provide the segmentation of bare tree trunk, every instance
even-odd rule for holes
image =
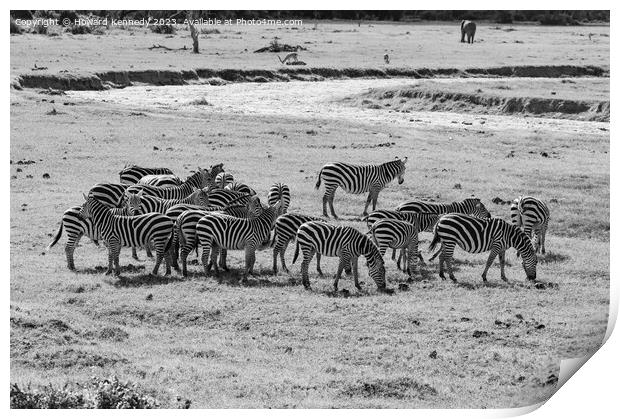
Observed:
[[[193,53],[199,54],[199,47],[198,32],[195,27],[192,21],[193,20],[195,15],[193,11],[188,11],[187,15],[188,17],[188,23],[193,43]]]

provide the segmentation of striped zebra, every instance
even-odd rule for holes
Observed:
[[[181,185],[163,188],[149,185],[133,185],[127,188],[127,193],[132,193],[136,194],[143,190],[143,194],[153,196],[164,199],[182,199],[187,197],[193,192],[195,188],[201,189],[205,187],[212,187],[214,186],[212,174],[208,170],[199,168],[197,172],[187,178]]]
[[[229,206],[231,204],[236,204],[245,205],[250,201],[251,195],[240,192],[235,191],[226,189],[213,189],[209,191],[209,205],[223,207]]]
[[[214,266],[217,275],[219,271],[216,261],[217,253],[214,249],[245,250],[245,268],[243,276],[243,281],[247,280],[247,274],[252,273],[255,260],[255,251],[270,238],[270,234],[280,210],[281,203],[277,201],[275,205],[265,208],[259,216],[254,218],[243,219],[221,214],[208,214],[199,220],[196,229],[199,242],[203,250],[202,259],[205,275],[209,273],[211,266]],[[211,254],[211,261],[208,260]]]
[[[247,185],[243,183],[237,182],[232,182],[225,186],[224,190],[225,189],[233,191],[252,196],[256,195],[256,191]]]
[[[166,215],[152,213],[134,216],[122,216],[114,215],[107,206],[93,197],[84,195],[86,201],[79,214],[83,219],[92,219],[92,223],[99,232],[108,249],[108,269],[106,274],[112,274],[113,264],[116,277],[120,275],[119,257],[122,246],[138,247],[152,245],[156,252],[156,262],[152,274],[156,276],[160,265],[164,257],[166,262],[166,275],[170,274],[170,261],[168,250],[172,241],[173,223]]]
[[[73,206],[65,211],[64,213],[57,233],[47,248],[48,251],[58,242],[62,235],[63,228],[68,239],[65,245],[65,251],[68,270],[75,271],[74,256],[74,252],[82,236],[88,237],[98,246],[98,242],[101,238],[100,232],[95,228],[91,219],[85,219],[80,216],[81,206]],[[117,215],[133,215],[133,210],[126,208],[115,208],[111,209],[112,214]]]
[[[89,190],[88,195],[92,195],[96,199],[101,202],[110,207],[119,208],[124,206],[126,199],[125,194],[129,186],[125,184],[107,183],[100,183],[95,185]]]
[[[369,275],[375,282],[379,290],[389,292],[386,288],[384,263],[378,249],[371,239],[354,228],[347,226],[336,226],[320,221],[310,221],[301,225],[297,232],[296,248],[293,261],[295,263],[301,250],[303,257],[301,265],[302,283],[306,289],[310,289],[308,269],[311,260],[315,253],[325,256],[334,257],[339,256],[339,264],[334,283],[334,290],[338,291],[338,283],[344,268],[348,266],[352,267],[355,285],[357,289],[361,289],[358,279],[358,268],[357,264],[360,254],[365,256],[369,270]]]
[[[270,188],[268,192],[268,204],[272,205],[279,200],[282,204],[282,208],[281,213],[284,214],[286,213],[290,204],[290,190],[288,185],[281,183],[274,183]]]
[[[323,198],[323,215],[328,218],[327,209],[327,204],[329,203],[331,213],[334,218],[338,218],[334,211],[333,202],[336,189],[340,186],[347,192],[355,194],[369,193],[363,213],[366,217],[368,207],[372,201],[373,210],[375,210],[379,193],[384,187],[394,179],[398,178],[398,184],[404,183],[405,164],[407,161],[407,156],[402,160],[398,159],[385,163],[377,165],[368,165],[364,166],[338,162],[325,164],[319,173],[315,188],[319,189],[322,179],[325,184],[325,192]]]
[[[490,251],[489,257],[482,275],[483,282],[487,282],[486,276],[489,268],[494,261],[495,257],[499,255],[501,274],[502,280],[507,281],[504,270],[505,260],[505,252],[509,247],[514,247],[523,259],[523,267],[528,279],[532,281],[536,279],[536,272],[537,258],[531,243],[526,235],[517,227],[499,218],[483,219],[468,215],[455,213],[451,213],[441,217],[434,229],[434,237],[429,247],[431,251],[441,242],[441,252],[439,256],[439,276],[445,280],[443,266],[445,261],[451,279],[456,282],[452,269],[452,258],[455,246],[459,245],[462,249],[470,253],[478,253]]]
[[[274,229],[274,235],[271,244],[273,248],[273,273],[274,275],[278,273],[277,260],[279,254],[281,261],[283,271],[289,272],[285,262],[285,253],[289,243],[295,239],[299,227],[304,223],[310,221],[324,221],[319,218],[295,213],[288,213],[282,215],[277,218]],[[317,270],[322,276],[322,272],[320,266],[320,254],[317,254]]]
[[[406,254],[407,258],[403,262],[403,271],[407,273],[410,279],[417,270],[416,260],[420,257],[418,249],[418,227],[410,222],[392,219],[383,219],[374,223],[370,229],[370,233],[383,258],[388,247],[394,249],[401,249],[401,254]]]
[[[182,184],[182,180],[178,176],[171,174],[165,174],[161,175],[147,175],[141,178],[136,184],[143,184],[148,185],[165,188],[165,187],[178,186]]]
[[[143,214],[153,212],[162,214],[166,214],[167,210],[176,205],[181,204],[188,204],[204,206],[209,206],[209,193],[202,189],[195,189],[190,195],[185,198],[179,199],[164,199],[153,196],[145,196],[142,190],[136,194],[130,192],[127,194],[128,198],[128,206],[137,212]]]
[[[526,235],[531,238],[537,254],[540,250],[545,255],[545,243],[546,233],[550,216],[549,210],[546,204],[539,199],[529,196],[520,196],[512,202],[510,208],[512,224],[522,228]]]
[[[133,166],[128,166],[119,172],[120,180],[121,183],[130,185],[135,184],[142,178],[147,175],[172,175],[173,173],[170,169],[166,168],[148,168],[132,165]]]
[[[223,188],[230,184],[234,181],[234,179],[233,175],[227,172],[219,172],[215,178],[215,183],[218,187]]]
[[[462,201],[457,201],[450,203],[439,203],[416,200],[409,201],[400,205],[396,209],[396,211],[422,212],[439,214],[456,213],[467,214],[482,218],[489,218],[490,214],[484,205],[478,198],[467,198]]]

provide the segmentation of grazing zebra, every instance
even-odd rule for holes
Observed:
[[[407,161],[407,156],[403,160],[397,159],[383,164],[362,166],[345,163],[329,163],[323,166],[319,174],[315,187],[316,189],[320,188],[321,180],[325,181],[325,192],[323,198],[323,215],[328,218],[327,209],[327,203],[329,203],[331,213],[334,218],[338,218],[334,211],[333,202],[336,189],[340,186],[347,192],[357,194],[368,192],[369,193],[363,213],[363,217],[367,215],[367,209],[372,200],[373,210],[375,210],[379,193],[389,182],[398,177],[398,183],[402,184],[404,180],[405,164]]]
[[[214,186],[212,174],[208,170],[199,168],[197,172],[187,178],[181,185],[163,188],[149,185],[132,185],[127,190],[128,193],[136,193],[143,191],[144,195],[148,195],[158,197],[164,199],[182,199],[187,197],[193,192],[195,188],[201,189],[204,187],[212,187]]]
[[[373,224],[370,231],[374,241],[377,246],[382,257],[385,253],[388,247],[394,249],[401,249],[401,255],[405,252],[408,256],[405,263],[403,261],[403,271],[407,273],[412,278],[413,272],[417,271],[417,266],[416,261],[419,256],[418,247],[418,227],[410,222],[393,219],[382,219]]]
[[[441,252],[439,256],[439,276],[445,280],[443,266],[445,261],[451,279],[456,282],[452,269],[452,258],[455,246],[459,245],[462,249],[470,253],[478,253],[491,251],[481,278],[486,282],[487,271],[498,254],[499,256],[502,281],[507,281],[504,270],[506,249],[514,247],[523,259],[523,267],[528,279],[532,281],[536,279],[536,272],[537,258],[531,243],[526,235],[517,227],[499,218],[482,219],[468,215],[452,213],[442,216],[436,225],[434,231],[434,237],[429,247],[431,251],[441,242]]]
[[[215,249],[245,250],[245,268],[242,280],[247,280],[247,275],[252,272],[255,261],[255,250],[270,238],[270,234],[280,210],[281,203],[277,201],[275,205],[265,208],[259,216],[254,218],[243,219],[221,214],[209,214],[200,219],[196,227],[197,235],[203,250],[202,259],[204,269],[206,276],[213,264],[217,275],[219,271],[216,263],[217,253]],[[209,263],[209,256],[213,247],[213,253]]]
[[[361,289],[358,279],[358,269],[357,262],[360,255],[364,255],[367,260],[370,276],[375,282],[380,291],[386,291],[384,262],[379,251],[371,239],[354,228],[346,226],[336,226],[320,221],[309,221],[300,226],[297,233],[296,248],[293,263],[298,259],[300,248],[303,255],[303,260],[301,265],[302,283],[306,289],[310,289],[308,270],[309,264],[315,253],[326,256],[339,257],[339,264],[334,283],[334,290],[338,291],[338,283],[344,268],[351,265],[356,289]]]
[[[130,185],[135,184],[142,178],[147,175],[172,175],[173,173],[170,169],[166,168],[148,168],[132,165],[125,168],[119,172],[120,182],[126,184]]]
[[[540,250],[545,255],[545,243],[546,233],[550,216],[549,210],[546,204],[539,199],[529,196],[520,196],[511,203],[510,211],[512,224],[522,228],[527,236],[531,237],[537,254]]]
[[[117,208],[123,207],[126,199],[125,193],[129,186],[125,184],[105,183],[100,183],[95,185],[89,190],[88,195],[92,195],[96,199],[101,202],[110,207]]]
[[[228,185],[234,181],[234,179],[233,175],[227,172],[219,172],[215,178],[215,183],[218,187],[223,188],[224,188]]]
[[[101,236],[99,232],[95,227],[91,219],[84,219],[80,216],[81,206],[75,206],[66,210],[63,215],[60,226],[56,235],[47,248],[49,250],[58,242],[62,235],[63,229],[65,230],[67,239],[65,251],[68,270],[75,270],[74,257],[74,252],[82,236],[88,237],[97,245]],[[133,211],[128,208],[114,208],[110,211],[115,215],[133,215]]]
[[[178,176],[170,174],[163,175],[147,175],[141,178],[137,183],[165,188],[166,187],[174,186],[178,186],[182,184],[182,180]]]
[[[232,182],[225,186],[224,190],[225,189],[233,191],[252,196],[256,195],[256,191],[247,185],[243,183],[237,182]]]
[[[79,214],[83,219],[91,219],[94,226],[100,232],[100,236],[108,248],[108,269],[106,274],[112,273],[113,263],[116,277],[120,275],[119,256],[122,245],[135,247],[152,245],[156,252],[156,262],[152,274],[156,276],[162,260],[166,259],[166,275],[170,274],[170,259],[167,252],[172,242],[173,223],[166,215],[152,213],[134,216],[122,216],[114,215],[107,206],[91,196],[83,196],[87,199]]]
[[[301,225],[302,224],[309,221],[325,221],[318,218],[294,213],[289,213],[281,215],[277,218],[274,229],[274,236],[271,244],[273,247],[273,271],[274,275],[277,274],[277,258],[279,253],[281,261],[282,268],[285,272],[289,272],[285,262],[285,252],[291,240],[295,239],[298,230]],[[317,254],[317,271],[322,275],[320,267],[320,254]]]
[[[290,204],[290,190],[288,185],[281,183],[274,183],[270,188],[268,194],[268,204],[272,205],[279,200],[282,204],[282,208],[281,213],[285,214]]]
[[[145,196],[142,190],[136,194],[132,193],[128,193],[128,205],[135,211],[141,213],[147,213],[154,212],[162,214],[166,214],[167,210],[176,205],[181,204],[189,204],[205,206],[209,206],[209,193],[202,189],[195,189],[190,195],[185,198],[179,199],[163,199],[153,196]]]
[[[413,212],[442,214],[453,213],[469,214],[481,218],[489,218],[490,214],[484,205],[478,198],[467,198],[462,201],[458,201],[450,203],[437,203],[418,200],[414,200],[406,202],[398,206],[395,210],[401,212],[406,211]]]

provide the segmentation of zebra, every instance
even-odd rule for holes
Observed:
[[[82,236],[88,237],[98,246],[98,241],[101,237],[100,233],[95,227],[91,219],[83,219],[80,214],[82,207],[78,205],[67,209],[64,213],[57,233],[50,244],[46,247],[48,251],[58,242],[62,235],[63,229],[65,230],[67,238],[65,246],[65,251],[68,270],[75,271],[74,256],[74,252]],[[115,208],[111,209],[112,214],[117,215],[134,215],[133,211],[129,208]]]
[[[325,164],[319,173],[315,187],[318,191],[322,180],[325,182],[325,192],[323,196],[323,216],[328,217],[327,210],[327,203],[329,203],[331,213],[334,218],[338,218],[334,211],[333,202],[336,189],[340,186],[347,192],[357,194],[369,192],[362,216],[366,216],[368,207],[372,200],[373,210],[375,210],[379,193],[389,182],[398,177],[398,183],[402,184],[404,180],[405,165],[407,161],[407,156],[403,160],[397,159],[383,164],[362,166],[339,162]]]
[[[167,210],[176,205],[181,204],[189,204],[205,206],[209,206],[209,193],[202,189],[195,189],[190,195],[185,198],[179,199],[163,199],[153,196],[145,196],[142,190],[136,194],[128,193],[128,206],[141,213],[147,213],[154,212],[162,214],[166,214]]]
[[[228,206],[233,203],[244,205],[248,203],[251,197],[251,195],[240,192],[235,191],[226,189],[213,189],[209,191],[209,205],[215,206],[224,207]]]
[[[156,262],[152,274],[156,276],[162,260],[166,259],[166,275],[170,274],[170,261],[168,250],[172,242],[173,222],[165,215],[153,213],[133,216],[119,216],[112,213],[109,208],[92,196],[83,195],[86,201],[78,214],[85,219],[92,219],[93,226],[100,231],[100,236],[108,248],[108,268],[106,275],[111,274],[113,265],[116,277],[120,275],[119,256],[122,245],[136,247],[152,244],[156,252]]]
[[[88,195],[92,195],[96,199],[101,202],[110,207],[119,208],[124,206],[126,199],[125,193],[128,188],[128,184],[104,183],[100,183],[95,185],[89,190]]]
[[[164,188],[172,186],[178,186],[182,184],[182,180],[178,176],[171,174],[166,174],[162,175],[147,175],[141,178],[136,184],[142,184],[160,187]]]
[[[256,195],[256,191],[247,185],[243,183],[237,182],[232,182],[225,186],[224,190],[225,189],[233,191],[252,196]]]
[[[127,193],[136,193],[143,191],[144,195],[149,195],[164,199],[180,199],[185,198],[191,194],[194,190],[194,188],[213,187],[213,174],[207,170],[199,168],[197,172],[190,176],[179,186],[169,187],[164,188],[147,185],[133,185],[127,188]]]
[[[294,256],[293,263],[297,260],[300,250],[303,254],[303,259],[301,265],[302,283],[306,289],[310,289],[308,270],[309,264],[315,253],[326,256],[339,257],[339,264],[333,285],[336,292],[338,288],[338,283],[344,268],[351,264],[356,288],[361,289],[358,279],[358,272],[357,261],[360,255],[364,255],[367,260],[370,276],[375,282],[380,292],[391,292],[386,287],[384,262],[379,251],[371,239],[354,228],[347,226],[336,226],[320,221],[310,221],[301,225],[297,232],[296,248]]]
[[[522,228],[526,235],[531,238],[537,253],[545,254],[545,241],[547,228],[550,217],[550,213],[547,205],[539,199],[529,196],[520,196],[512,202],[510,208],[512,224]]]
[[[268,194],[268,204],[272,205],[279,200],[280,200],[282,204],[282,208],[281,213],[285,214],[290,204],[290,190],[288,185],[281,183],[274,183],[270,188]]]
[[[172,175],[173,173],[170,169],[166,168],[148,168],[132,165],[133,166],[128,166],[119,172],[120,180],[121,183],[130,185],[135,184],[142,178],[147,175]]]
[[[461,201],[457,201],[450,203],[441,203],[429,202],[418,200],[414,200],[403,203],[396,207],[396,211],[422,212],[439,214],[456,213],[469,214],[481,218],[489,218],[490,214],[482,202],[477,198],[467,198]]]
[[[234,179],[233,175],[227,172],[219,172],[215,178],[215,183],[218,187],[223,188],[224,188],[228,185],[234,181]]]
[[[281,262],[283,271],[288,273],[289,271],[286,265],[284,256],[287,248],[290,241],[295,239],[298,230],[301,225],[302,224],[309,221],[325,221],[319,218],[295,213],[289,213],[281,215],[277,218],[274,229],[274,235],[271,244],[273,248],[273,274],[276,275],[278,271],[277,262],[278,255],[280,255]],[[317,271],[322,275],[320,264],[320,254],[317,254]]]
[[[410,279],[417,270],[416,260],[419,256],[418,245],[418,227],[410,222],[393,219],[382,219],[374,223],[370,229],[370,233],[382,256],[384,255],[388,247],[395,249],[401,249],[401,255],[405,252],[408,256],[405,262],[403,260],[403,271],[409,274]]]
[[[457,244],[464,250],[470,253],[478,253],[490,251],[489,257],[482,275],[483,283],[487,282],[486,276],[489,268],[498,254],[499,256],[502,281],[507,281],[504,270],[506,249],[514,247],[523,259],[523,267],[528,279],[532,281],[536,280],[536,272],[537,258],[531,243],[525,233],[515,226],[499,218],[483,219],[463,214],[453,213],[444,215],[440,218],[434,229],[434,237],[429,247],[431,251],[441,242],[441,252],[439,256],[439,276],[445,280],[443,266],[446,262],[449,275],[453,282],[457,282],[453,274],[451,261],[454,249]]]
[[[202,261],[205,273],[207,276],[213,264],[217,275],[219,270],[215,260],[217,256],[215,249],[245,250],[245,268],[242,281],[247,281],[247,275],[252,272],[255,261],[255,250],[268,239],[282,205],[279,201],[275,205],[265,208],[259,216],[254,218],[243,219],[221,214],[208,214],[199,220],[196,229],[199,242],[203,250],[202,255]],[[212,252],[210,263],[209,256]]]

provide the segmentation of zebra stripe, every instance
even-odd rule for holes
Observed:
[[[247,275],[252,272],[255,261],[255,252],[259,246],[268,240],[276,219],[279,214],[281,203],[279,202],[274,205],[264,209],[258,217],[245,219],[236,218],[228,215],[214,214],[209,214],[200,219],[196,228],[199,242],[203,249],[202,258],[203,265],[206,276],[213,264],[217,275],[219,271],[216,263],[217,252],[214,251],[209,263],[209,256],[212,248],[239,250],[245,250],[245,267],[243,280],[247,280]]]
[[[123,216],[113,215],[109,208],[91,196],[85,197],[86,201],[78,215],[86,219],[91,218],[94,226],[100,233],[102,239],[108,248],[108,267],[107,274],[112,273],[112,265],[114,265],[116,276],[120,275],[119,257],[122,246],[128,246],[135,247],[152,245],[156,252],[156,262],[152,274],[156,275],[162,260],[166,258],[166,274],[170,274],[170,259],[167,253],[171,243],[172,237],[173,223],[166,215],[152,213],[134,216]]]
[[[319,174],[315,188],[319,189],[322,179],[325,184],[325,192],[323,198],[323,215],[328,218],[327,209],[327,204],[329,203],[331,213],[334,218],[338,218],[334,211],[333,202],[336,189],[340,186],[347,192],[355,194],[369,193],[363,213],[364,216],[367,215],[367,210],[372,200],[373,210],[375,210],[379,193],[384,187],[394,179],[398,177],[398,183],[402,184],[404,180],[405,165],[407,158],[402,160],[398,159],[383,164],[362,166],[339,162],[335,163],[329,163],[323,166]]]
[[[182,180],[178,176],[170,174],[171,175],[147,175],[141,178],[137,183],[165,188],[165,187],[178,186],[182,184]]]
[[[99,201],[110,207],[117,208],[123,207],[126,199],[125,193],[129,186],[125,184],[105,183],[100,183],[95,185],[89,190],[88,195],[93,197]]]
[[[456,282],[452,269],[451,259],[456,245],[458,245],[464,250],[470,253],[490,252],[482,277],[483,281],[487,281],[486,277],[488,269],[499,254],[502,281],[507,281],[504,270],[506,249],[514,247],[523,259],[523,267],[529,280],[535,280],[537,260],[534,250],[527,236],[517,227],[499,218],[483,219],[467,215],[452,213],[441,217],[434,229],[434,237],[429,248],[434,249],[437,244],[441,243],[441,252],[439,256],[440,276],[444,280],[443,265],[445,261],[451,279]]]
[[[152,196],[144,196],[141,191],[138,194],[128,193],[128,205],[137,212],[145,214],[146,213],[154,212],[162,214],[166,214],[167,210],[176,205],[181,204],[189,204],[207,206],[209,203],[209,194],[201,189],[197,189],[187,197],[182,199],[163,199]]]
[[[47,247],[48,250],[58,242],[62,235],[63,229],[65,230],[67,238],[65,246],[65,251],[68,270],[75,270],[74,257],[74,252],[82,236],[88,237],[98,246],[98,242],[101,238],[100,234],[93,224],[91,219],[83,219],[79,214],[83,206],[75,206],[66,210],[63,214],[59,228],[51,243]],[[114,208],[110,211],[115,215],[133,215],[133,211],[128,208]]]
[[[545,241],[550,215],[549,209],[545,203],[538,199],[530,196],[520,196],[511,203],[510,211],[512,224],[522,228],[526,235],[531,238],[537,254],[540,250],[545,255]]]
[[[281,183],[274,183],[270,188],[268,194],[268,204],[272,205],[279,200],[282,204],[282,214],[285,214],[290,204],[291,197],[290,196],[290,190],[288,185]]]
[[[243,183],[237,182],[232,182],[225,186],[224,190],[225,189],[233,191],[252,196],[256,195],[256,191],[247,185]]]
[[[232,203],[244,205],[248,203],[250,199],[250,195],[235,191],[226,189],[212,189],[209,193],[209,204],[213,206],[225,207]]]
[[[144,195],[153,196],[164,199],[182,199],[187,197],[193,192],[195,188],[201,189],[205,187],[212,187],[214,186],[212,174],[205,169],[199,169],[197,172],[187,178],[181,185],[163,188],[149,185],[133,185],[128,188],[126,192],[136,194],[142,190]]]
[[[277,258],[279,253],[281,261],[282,268],[285,272],[289,272],[285,262],[285,253],[289,243],[297,237],[297,231],[302,224],[309,221],[325,221],[315,217],[292,213],[288,213],[282,215],[277,218],[274,229],[274,236],[271,244],[273,247],[273,271],[274,275],[277,274]],[[317,256],[317,271],[322,275],[320,267],[320,253]]]
[[[218,187],[223,188],[230,184],[234,181],[234,179],[233,175],[227,172],[220,172],[215,178],[215,183]]]
[[[393,219],[383,219],[374,223],[370,230],[373,239],[379,250],[381,256],[384,256],[388,247],[394,249],[401,249],[401,253],[406,252],[407,256],[406,263],[403,263],[403,271],[408,273],[410,277],[413,276],[413,272],[417,271],[417,267],[416,260],[420,257],[418,249],[418,226],[409,222]]]
[[[352,269],[356,288],[361,289],[358,279],[358,271],[357,262],[360,255],[365,255],[369,269],[369,275],[375,282],[380,291],[386,291],[385,272],[383,260],[376,246],[368,237],[352,227],[331,225],[321,221],[310,221],[301,225],[297,232],[296,248],[293,263],[297,260],[300,250],[303,254],[303,260],[301,265],[302,283],[306,289],[310,289],[308,266],[315,253],[325,256],[333,257],[338,256],[340,260],[334,283],[334,290],[338,291],[338,283],[344,268],[350,265]]]
[[[120,182],[126,184],[130,185],[135,184],[142,178],[147,175],[162,175],[166,174],[170,175],[174,173],[170,169],[166,168],[148,168],[132,165],[125,168],[119,172]]]
[[[422,212],[439,214],[456,213],[467,214],[482,218],[489,218],[491,215],[478,198],[467,198],[462,201],[458,201],[450,203],[437,203],[418,200],[413,200],[399,205],[396,209],[396,211]]]

